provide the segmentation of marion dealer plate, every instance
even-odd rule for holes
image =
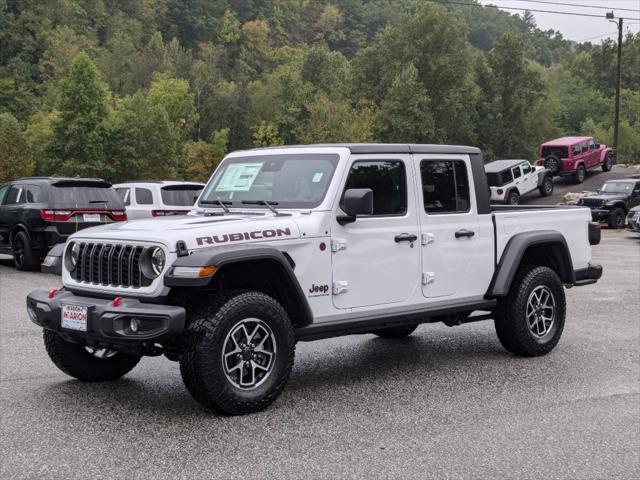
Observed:
[[[63,304],[61,310],[61,327],[67,329],[81,331],[87,331],[88,306]]]

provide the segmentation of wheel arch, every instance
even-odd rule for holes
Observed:
[[[294,272],[295,263],[288,254],[273,247],[242,245],[231,247],[214,247],[201,249],[188,256],[179,257],[171,267],[200,267],[211,265],[217,268],[215,276],[207,278],[188,279],[171,276],[172,269],[165,275],[164,284],[170,287],[193,288],[207,287],[214,282],[222,282],[223,289],[247,289],[263,292],[278,301],[287,312],[294,326],[301,327],[313,323],[313,316],[310,307]]]
[[[566,241],[561,233],[553,230],[544,230],[535,232],[524,232],[513,236],[506,245],[487,292],[487,297],[501,297],[507,295],[518,270],[522,264],[530,264],[549,267],[555,271],[563,283],[573,285],[575,281],[575,274],[571,257]]]
[[[20,232],[24,232],[26,235],[29,241],[31,242],[31,236],[27,226],[26,225],[22,223],[17,223],[19,224],[14,225],[10,233],[9,240],[11,245],[12,243],[13,245],[13,240],[16,234]]]

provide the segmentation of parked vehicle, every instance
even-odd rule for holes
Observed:
[[[640,180],[632,179],[619,179],[605,182],[601,189],[594,195],[587,196],[579,199],[578,205],[589,207],[591,209],[593,220],[607,223],[609,227],[617,229],[625,227],[625,218],[628,212],[634,207],[640,205]]]
[[[89,227],[127,220],[124,207],[110,183],[100,179],[78,178],[28,177],[4,184],[0,188],[0,253],[11,254],[15,265],[19,270],[38,270],[41,260],[52,246],[58,243],[64,243],[69,235]]]
[[[545,355],[557,345],[564,327],[566,306],[563,286],[578,286],[597,282],[603,267],[591,263],[591,245],[599,241],[599,228],[594,227],[588,210],[574,207],[491,207],[481,151],[473,147],[426,145],[355,144],[256,149],[228,154],[207,184],[192,215],[130,222],[76,233],[68,241],[63,256],[63,289],[31,292],[26,302],[30,319],[44,329],[45,348],[55,365],[71,376],[88,382],[119,378],[135,367],[142,355],[162,355],[180,362],[180,373],[189,392],[205,406],[226,414],[241,414],[264,409],[280,395],[292,370],[296,342],[367,332],[386,338],[408,337],[421,322],[442,322],[450,326],[493,318],[499,340],[508,351],[525,356]]]
[[[640,233],[640,205],[630,209],[627,218],[627,230],[636,233]]]
[[[125,206],[128,218],[135,219],[187,214],[191,209],[204,186],[203,183],[171,181],[137,181],[113,185]]]
[[[577,183],[585,182],[586,172],[599,167],[605,172],[611,170],[614,158],[612,148],[594,142],[593,137],[564,137],[549,141],[540,146],[537,165],[544,166],[552,176],[572,176]]]
[[[552,194],[554,186],[552,177],[547,172],[545,167],[537,166],[532,167],[530,163],[526,160],[498,160],[485,164],[485,169],[491,193],[491,201],[513,205],[519,204],[521,197],[534,191],[538,190],[541,195],[546,197]]]

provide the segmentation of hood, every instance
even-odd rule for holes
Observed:
[[[625,200],[628,196],[624,194],[614,193],[609,194],[607,193],[601,193],[603,194],[592,195],[584,197],[582,198],[586,199],[601,200],[607,201],[618,200]]]
[[[171,251],[175,251],[177,241],[184,241],[189,250],[210,246],[239,243],[273,241],[300,238],[299,229],[294,215],[280,216],[260,213],[250,214],[232,214],[221,216],[205,216],[197,215],[164,217],[118,222],[86,229],[74,234],[71,238],[111,240],[119,242],[134,241],[165,244]]]

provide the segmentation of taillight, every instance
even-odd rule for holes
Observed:
[[[47,209],[45,210],[40,210],[40,214],[41,218],[45,221],[65,221],[69,219],[74,211],[68,210],[57,210]]]
[[[121,210],[112,210],[110,213],[113,220],[116,221],[125,221],[127,220],[127,216],[125,211]]]
[[[153,217],[164,216],[168,213],[163,210],[152,210],[151,213]]]
[[[590,245],[596,245],[600,243],[601,237],[601,227],[600,223],[596,222],[589,222],[588,235]]]
[[[502,195],[504,191],[503,189],[497,189],[496,192],[498,195]]]

